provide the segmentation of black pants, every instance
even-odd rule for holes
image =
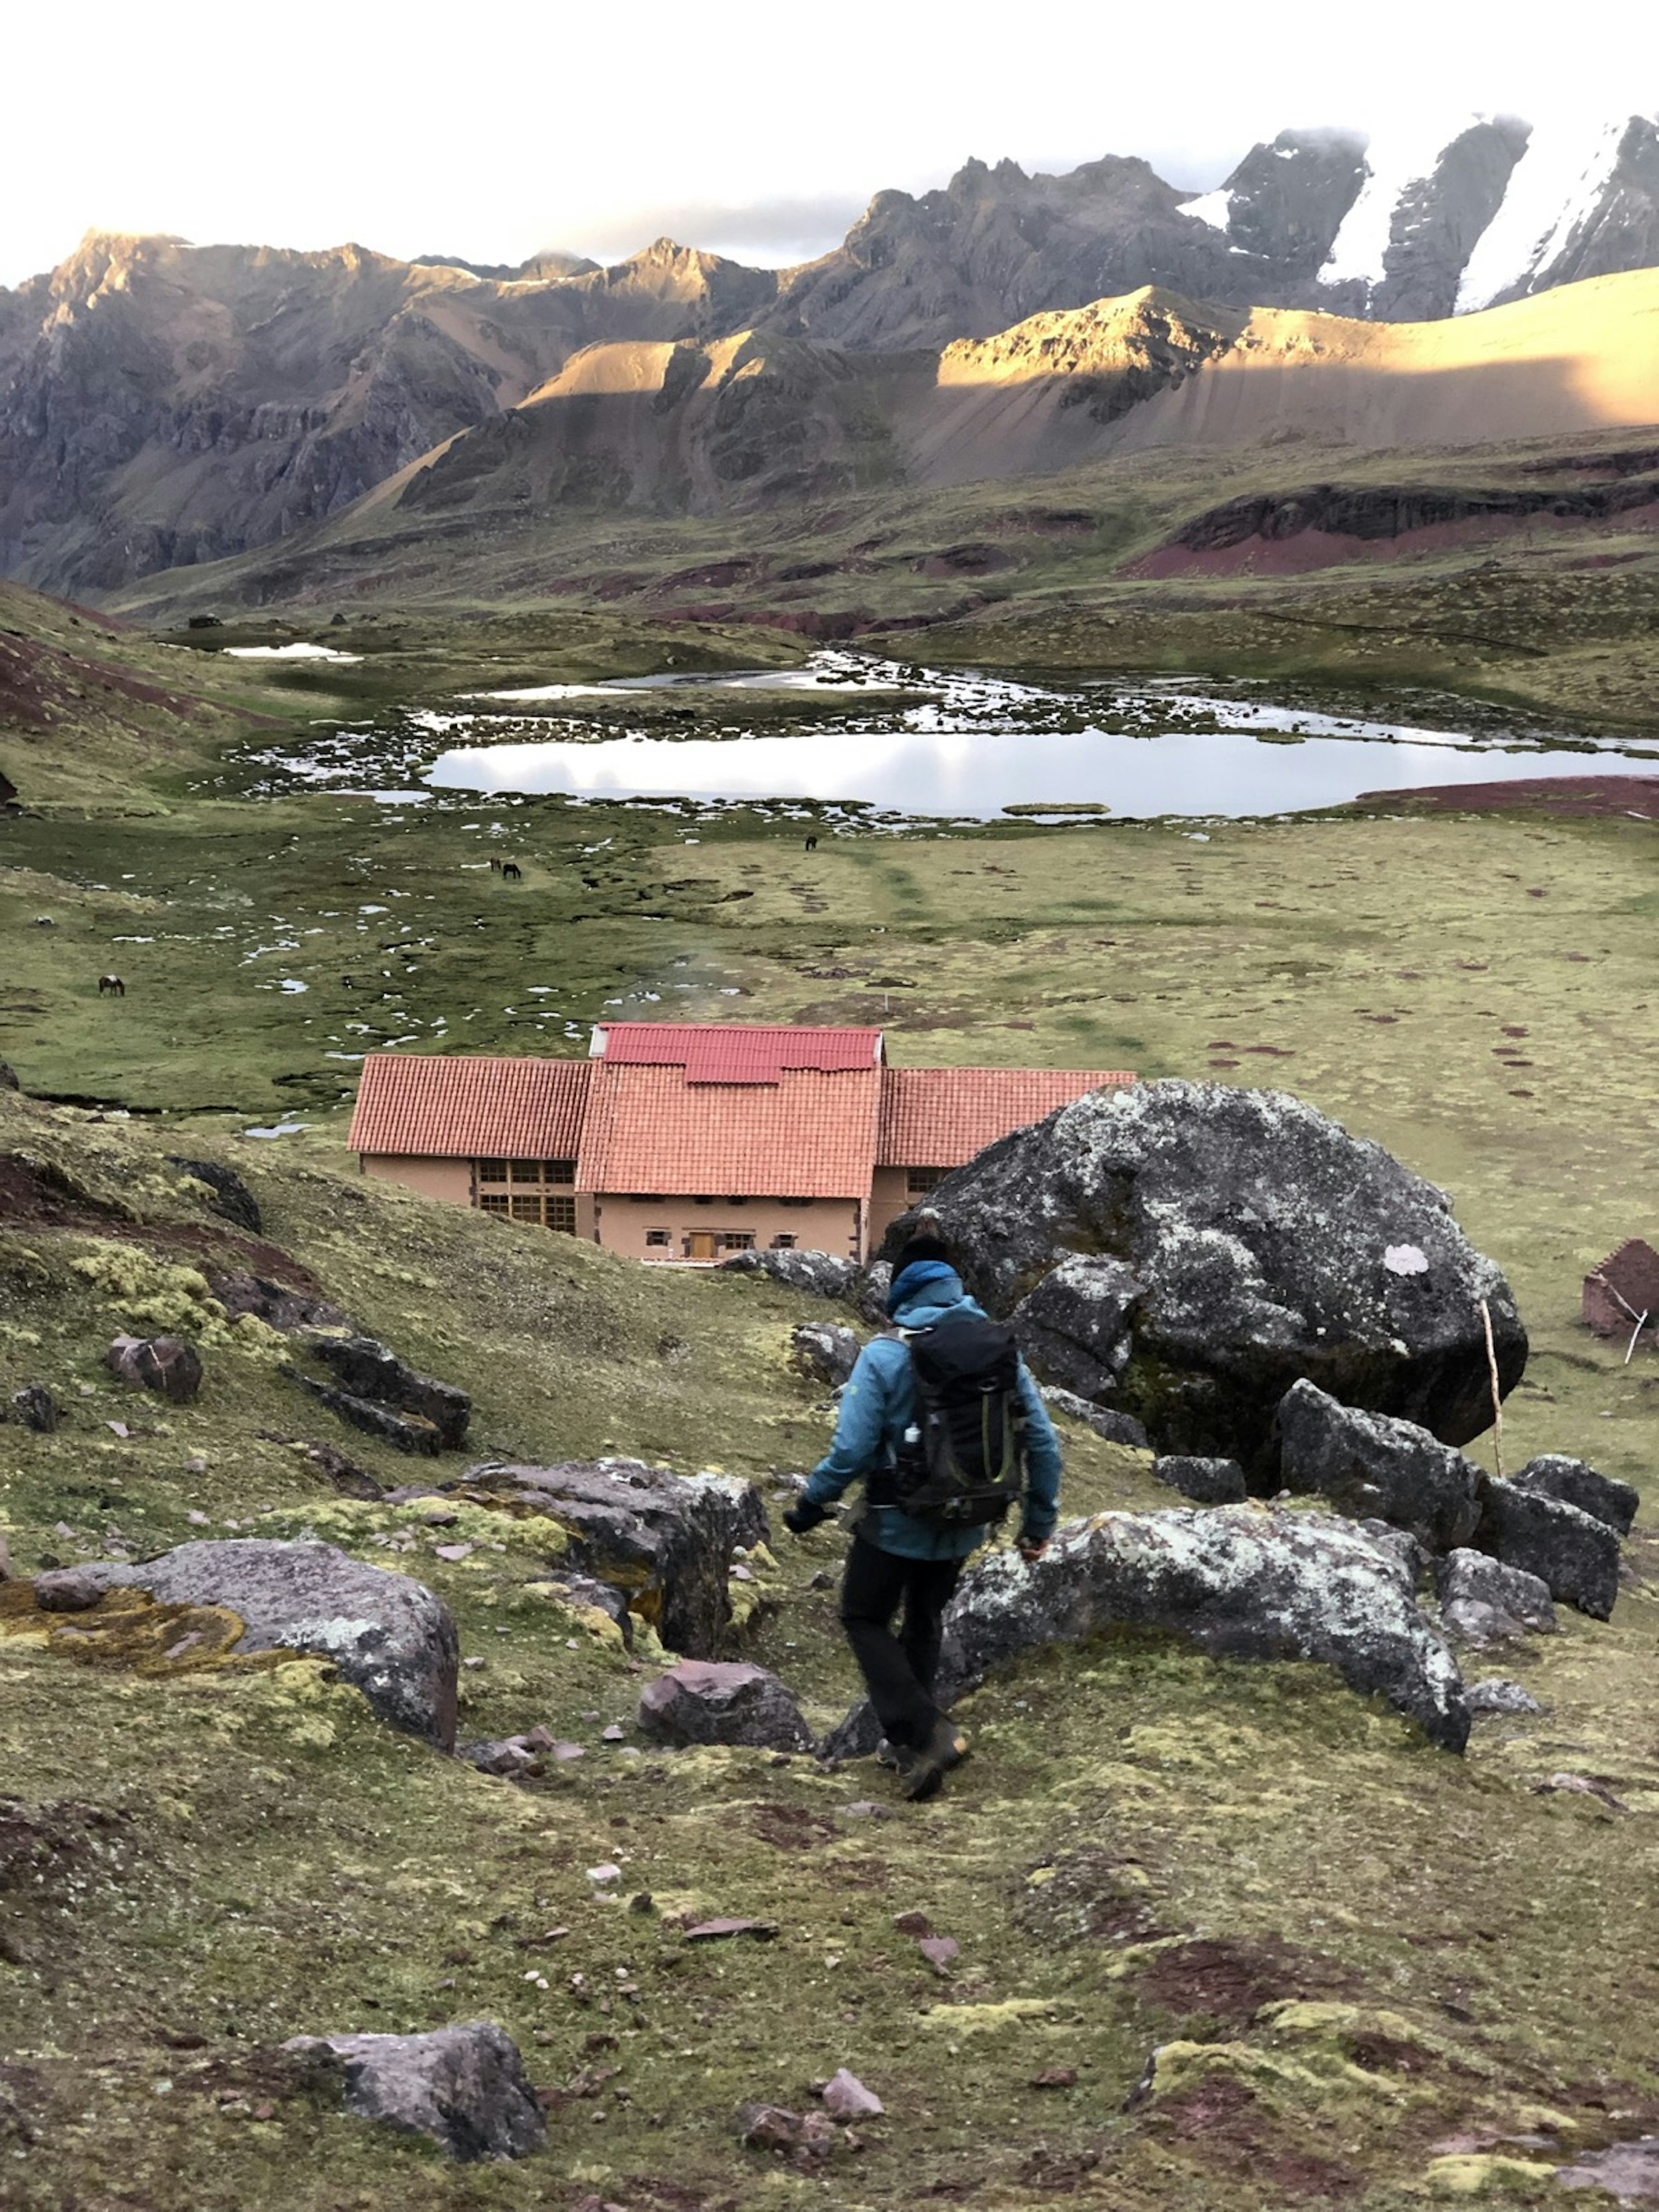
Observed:
[[[886,1738],[897,1747],[919,1748],[926,1743],[940,1715],[933,1694],[941,1650],[943,1614],[961,1576],[963,1562],[957,1559],[917,1559],[888,1553],[855,1534],[845,1568],[840,1607],[841,1620]],[[892,1622],[902,1604],[904,1616],[896,1635]]]

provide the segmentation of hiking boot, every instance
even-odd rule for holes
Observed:
[[[922,1802],[937,1794],[947,1772],[962,1763],[969,1752],[967,1735],[943,1716],[935,1723],[926,1744],[901,1769],[902,1794],[912,1802]]]

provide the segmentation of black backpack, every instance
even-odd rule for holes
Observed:
[[[900,1445],[893,1475],[893,1503],[918,1518],[940,1527],[972,1527],[1000,1522],[1025,1492],[1025,1414],[1019,1392],[1019,1355],[1012,1330],[989,1320],[965,1316],[908,1334],[915,1403],[914,1432]]]

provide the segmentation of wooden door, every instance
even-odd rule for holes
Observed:
[[[695,1261],[713,1261],[717,1255],[717,1240],[714,1231],[694,1231],[690,1233],[690,1258]]]

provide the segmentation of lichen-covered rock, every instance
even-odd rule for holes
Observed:
[[[1320,1495],[1352,1518],[1378,1517],[1406,1530],[1437,1553],[1467,1543],[1480,1522],[1482,1470],[1415,1423],[1346,1406],[1303,1378],[1282,1399],[1277,1414],[1280,1483],[1294,1493]]]
[[[1211,1505],[1244,1502],[1248,1493],[1243,1470],[1234,1460],[1165,1455],[1154,1460],[1153,1476],[1198,1504]]]
[[[890,1290],[892,1273],[891,1263],[884,1260],[878,1260],[859,1272],[848,1296],[848,1299],[860,1316],[873,1327],[881,1328],[889,1324],[885,1302]]]
[[[203,1364],[194,1347],[181,1339],[167,1335],[143,1339],[124,1334],[114,1339],[106,1355],[106,1364],[119,1381],[132,1388],[145,1388],[166,1397],[171,1403],[191,1403],[199,1394],[203,1378]]]
[[[994,1145],[944,1181],[928,1199],[970,1288],[991,1310],[1030,1334],[1033,1365],[1071,1388],[1075,1375],[1113,1377],[1112,1402],[1143,1421],[1161,1450],[1237,1458],[1260,1487],[1273,1474],[1272,1417],[1291,1383],[1305,1376],[1343,1402],[1417,1421],[1443,1442],[1462,1445],[1489,1425],[1492,1411],[1480,1301],[1490,1304],[1503,1389],[1511,1389],[1524,1370],[1527,1340],[1507,1282],[1458,1230],[1445,1196],[1373,1143],[1357,1140],[1310,1105],[1284,1094],[1172,1080],[1087,1096]],[[1423,1263],[1399,1273],[1397,1255],[1408,1249]],[[888,1236],[894,1250],[910,1224],[902,1219]],[[1045,1293],[1044,1282],[1063,1267],[1062,1282]]]
[[[1486,1678],[1468,1686],[1465,1698],[1472,1715],[1504,1715],[1514,1716],[1538,1714],[1542,1709],[1539,1702],[1520,1684],[1506,1678]]]
[[[341,2064],[344,2106],[358,2116],[430,2137],[459,2161],[521,2157],[544,2146],[547,2125],[515,2042],[494,2022],[478,2021],[413,2035],[367,2033],[293,2039],[283,2048],[302,2060],[331,2057]]]
[[[721,1262],[720,1271],[763,1276],[807,1294],[834,1299],[845,1298],[852,1290],[860,1270],[852,1260],[818,1251],[792,1249],[743,1251]]]
[[[1610,1617],[1618,1593],[1620,1540],[1615,1529],[1572,1504],[1540,1492],[1524,1490],[1506,1480],[1487,1480],[1476,1542],[1497,1559],[1541,1578],[1553,1598],[1601,1620]]]
[[[241,1620],[244,1632],[234,1648],[239,1653],[287,1649],[325,1656],[379,1714],[393,1725],[448,1750],[455,1740],[459,1638],[449,1609],[435,1594],[408,1576],[368,1565],[325,1542],[239,1539],[189,1542],[145,1563],[94,1562],[76,1571],[106,1588],[140,1589],[163,1603],[223,1607]]]
[[[1139,1514],[1111,1512],[1063,1525],[1042,1558],[1028,1565],[1012,1550],[994,1553],[968,1576],[948,1612],[942,1681],[957,1690],[979,1680],[991,1668],[1038,1644],[1078,1641],[1120,1624],[1167,1629],[1218,1657],[1316,1660],[1331,1666],[1359,1693],[1380,1695],[1419,1723],[1435,1743],[1461,1751],[1469,1729],[1460,1673],[1448,1649],[1417,1606],[1410,1577],[1396,1558],[1371,1543],[1352,1522],[1329,1516],[1248,1504]]]
[[[384,1345],[368,1336],[319,1334],[310,1340],[308,1349],[337,1379],[330,1385],[293,1370],[287,1370],[324,1403],[355,1425],[407,1452],[432,1455],[464,1446],[471,1413],[471,1397],[457,1387],[416,1372]]]
[[[732,1613],[727,1580],[734,1546],[752,1547],[769,1534],[764,1510],[754,1486],[741,1479],[709,1474],[683,1476],[635,1461],[618,1459],[545,1465],[491,1462],[470,1469],[455,1487],[479,1500],[544,1515],[562,1531],[562,1564],[623,1591],[631,1611],[653,1626],[670,1650],[695,1657],[713,1657]]]
[[[794,1328],[791,1341],[791,1365],[807,1378],[831,1389],[841,1387],[849,1377],[860,1350],[860,1340],[853,1329],[826,1322],[807,1322]]]
[[[167,1155],[169,1164],[213,1191],[212,1210],[239,1226],[258,1236],[263,1231],[263,1219],[257,1200],[236,1170],[213,1160]]]
[[[1106,1441],[1135,1449],[1150,1449],[1150,1442],[1144,1425],[1130,1415],[1109,1407],[1103,1407],[1073,1391],[1059,1386],[1043,1385],[1041,1393],[1045,1401],[1058,1412],[1083,1423]]]
[[[775,1675],[754,1664],[683,1661],[647,1686],[640,1699],[639,1717],[642,1732],[657,1742],[673,1746],[731,1745],[791,1752],[811,1750],[814,1741],[793,1694]]]
[[[1561,1455],[1542,1455],[1531,1459],[1511,1480],[1516,1488],[1560,1499],[1607,1523],[1622,1537],[1629,1534],[1640,1501],[1633,1486],[1604,1475],[1580,1459]]]
[[[58,1429],[63,1414],[49,1390],[45,1385],[29,1384],[12,1394],[9,1401],[12,1417],[25,1427],[37,1433],[52,1433]]]
[[[1539,1577],[1470,1548],[1456,1548],[1437,1564],[1437,1583],[1445,1626],[1468,1641],[1480,1644],[1527,1632],[1553,1633],[1558,1625],[1549,1589]]]

